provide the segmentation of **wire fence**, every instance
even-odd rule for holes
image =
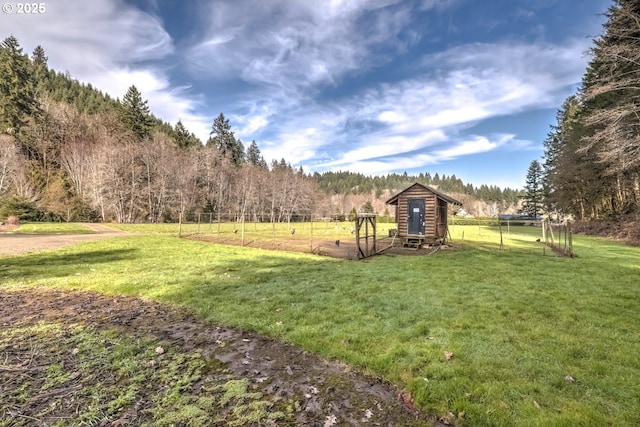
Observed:
[[[215,214],[204,213],[189,215],[180,218],[178,234],[182,237],[213,242],[274,250],[285,250],[318,254],[353,259],[359,258],[356,242],[356,222],[307,214],[293,215],[286,221],[279,222],[259,221],[249,221],[247,217],[233,213],[227,214]],[[395,223],[382,221],[378,226],[377,233],[384,236],[388,235],[388,230],[395,227]]]
[[[548,220],[528,220],[524,219],[510,220],[501,220],[497,218],[475,218],[471,219],[459,218],[451,218],[449,222],[449,232],[452,241],[463,244],[467,241],[473,241],[473,244],[486,249],[534,254],[545,256],[554,256],[561,255],[575,257],[571,227],[571,223],[554,223]]]
[[[543,220],[542,227],[542,233],[545,244],[553,250],[566,256],[572,257],[576,256],[573,250],[573,235],[570,221],[563,223],[553,223],[548,220]]]
[[[291,215],[286,222],[268,221],[268,216],[264,216],[264,221],[249,221],[249,216],[235,213],[220,214],[212,213],[197,213],[180,217],[178,233],[181,237],[218,243],[275,250],[282,250],[302,252],[352,259],[360,259],[357,242],[357,222],[353,220],[317,215],[313,213]],[[550,257],[559,254],[574,256],[570,227],[536,220],[501,220],[497,218],[463,219],[450,216],[446,241],[454,246],[472,246],[495,251],[519,252]],[[398,229],[394,218],[377,217],[376,236],[377,250],[401,243],[398,239],[393,239],[393,230]]]

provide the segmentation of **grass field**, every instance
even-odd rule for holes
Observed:
[[[38,285],[97,290],[108,293],[125,293],[186,306],[215,321],[268,334],[330,358],[335,358],[384,377],[409,390],[421,408],[447,417],[461,426],[640,426],[640,249],[605,240],[580,236],[574,237],[575,259],[557,257],[536,243],[540,228],[512,226],[507,236],[503,229],[504,250],[499,250],[499,233],[494,227],[454,226],[451,237],[460,247],[428,256],[380,256],[357,262],[289,252],[277,252],[183,240],[152,226],[125,226],[126,231],[166,233],[108,239],[84,243],[56,251],[0,258],[0,280],[3,287]],[[317,230],[347,237],[350,233],[331,224],[326,230]],[[297,238],[309,238],[297,228]]]
[[[110,226],[123,231],[150,234],[184,235],[201,234],[241,240],[243,232],[247,240],[253,238],[263,241],[289,239],[293,240],[308,241],[314,238],[322,239],[353,238],[351,231],[353,223],[347,222],[314,222],[268,223],[248,222],[244,224],[240,223],[212,223],[186,223],[181,225],[176,223],[154,224],[110,224]],[[377,223],[377,233],[381,236],[388,236],[388,229],[397,227],[395,223]],[[290,234],[293,228],[295,234]]]
[[[88,234],[95,233],[81,223],[28,223],[20,226],[14,233],[21,234]]]

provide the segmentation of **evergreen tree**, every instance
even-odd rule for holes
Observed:
[[[229,120],[225,118],[224,114],[221,113],[213,120],[212,129],[209,140],[207,142],[207,146],[213,145],[221,152],[223,156],[229,158],[234,165],[239,166],[244,160],[244,149],[240,140],[236,140],[236,139],[229,123]]]
[[[590,128],[584,139],[580,152],[594,156],[596,161],[604,166],[605,178],[599,184],[606,194],[602,200],[603,209],[594,208],[594,214],[602,213],[614,215],[627,212],[640,211],[640,15],[640,3],[636,0],[615,0],[613,5],[606,14],[608,21],[604,24],[604,34],[595,41],[595,47],[591,50],[592,58],[583,80],[584,124]]]
[[[608,21],[604,26],[605,32],[596,42],[591,52],[593,57],[583,80],[583,90],[586,107],[586,122],[594,127],[594,133],[586,138],[587,145],[586,149],[594,148],[600,160],[608,165],[608,173],[638,173],[640,169],[640,5],[637,0],[615,0],[613,5],[606,14]]]
[[[197,138],[193,134],[188,131],[180,120],[176,124],[175,129],[174,127],[173,132],[175,139],[176,143],[180,148],[184,149],[195,146],[198,146],[199,142]]]
[[[236,139],[236,141],[231,151],[230,159],[233,165],[239,166],[245,162],[245,150],[244,145],[240,139]]]
[[[543,201],[542,178],[542,168],[540,164],[537,160],[531,162],[526,176],[525,193],[523,203],[523,212],[532,218],[537,218],[541,211]]]
[[[30,61],[27,56],[23,54],[16,37],[10,36],[0,44],[0,133],[18,133],[25,124],[29,116],[37,115],[38,111],[33,84]]]
[[[358,215],[355,207],[353,207],[349,213],[348,216],[348,221],[354,221],[357,219]]]
[[[584,108],[580,101],[578,96],[569,96],[557,114],[557,124],[553,125],[544,142],[543,187],[545,208],[549,211],[556,211],[561,213],[572,214],[582,219],[599,204],[602,197],[602,192],[608,179],[604,175],[604,165],[598,161],[593,152],[581,150],[584,144],[583,140],[588,131],[584,124]]]
[[[258,146],[254,139],[248,147],[246,153],[246,159],[249,164],[260,167],[266,168],[266,163],[258,147]]]
[[[368,200],[363,204],[361,208],[362,212],[367,213],[374,213],[374,209],[372,204],[371,201]]]
[[[42,46],[38,45],[34,50],[32,54],[32,61],[34,68],[39,69],[48,70],[48,63],[47,65],[48,58],[45,54],[45,52]]]
[[[640,210],[640,88],[640,13],[640,2],[628,0],[614,0],[613,6],[609,9],[603,35],[594,41],[595,45],[591,52],[592,58],[583,78],[582,87],[578,94],[567,99],[557,115],[557,124],[552,127],[545,140],[544,185],[547,207],[561,212],[574,214],[580,218],[599,217]]]
[[[151,130],[154,122],[151,116],[147,101],[142,99],[142,95],[133,84],[128,90],[121,102],[119,112],[122,123],[136,135],[140,140],[150,136]]]

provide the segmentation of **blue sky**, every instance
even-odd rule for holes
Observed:
[[[1,36],[15,35],[27,53],[40,43],[48,54],[50,66],[121,99],[129,86],[135,83],[156,115],[173,124],[179,119],[203,140],[207,139],[213,119],[222,111],[245,146],[255,139],[267,161],[283,158],[307,171],[347,170],[372,175],[393,172],[454,174],[467,183],[522,187],[529,162],[542,156],[542,142],[562,101],[576,90],[589,59],[585,53],[601,30],[610,0],[430,0],[420,1],[366,0],[245,0],[213,1],[148,0],[132,1],[104,0],[47,0],[45,13],[38,15],[0,14]]]

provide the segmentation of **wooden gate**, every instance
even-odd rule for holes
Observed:
[[[356,220],[356,225],[355,229],[356,233],[356,243],[358,258],[361,259],[369,257],[377,253],[376,228],[376,214],[359,214]]]

